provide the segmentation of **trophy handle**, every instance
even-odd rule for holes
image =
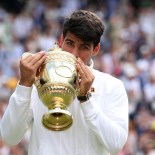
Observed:
[[[81,92],[80,89],[81,76],[77,73],[76,84],[76,94],[77,96],[80,95]]]

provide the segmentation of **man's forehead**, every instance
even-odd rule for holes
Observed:
[[[65,38],[65,40],[68,40],[75,41],[81,44],[88,44],[88,45],[92,43],[90,42],[84,41],[73,34],[69,32],[68,32]]]

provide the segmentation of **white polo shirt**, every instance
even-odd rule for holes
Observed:
[[[128,133],[128,101],[126,92],[123,83],[119,80],[107,74],[98,71],[93,69],[93,73],[95,77],[93,84],[94,89],[95,87],[95,92],[92,93],[92,97],[87,101],[81,104],[76,98],[73,103],[71,103],[67,110],[73,114],[73,125],[69,128],[63,131],[52,131],[47,129],[42,125],[41,120],[44,113],[48,111],[47,109],[38,97],[37,91],[35,86],[31,87],[26,87],[18,85],[17,86],[15,91],[12,95],[10,99],[9,104],[5,112],[1,121],[0,129],[2,138],[7,144],[11,145],[15,145],[19,143],[28,129],[31,128],[31,133],[29,145],[28,155],[116,155],[119,150],[123,147],[127,139]]]

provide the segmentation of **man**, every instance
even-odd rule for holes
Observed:
[[[110,155],[115,155],[124,145],[127,139],[128,131],[128,101],[125,89],[121,81],[107,74],[98,71],[92,68],[93,64],[91,57],[96,55],[100,49],[100,39],[104,31],[104,27],[100,19],[93,13],[88,11],[81,10],[75,12],[65,19],[64,23],[63,32],[58,45],[64,50],[69,52],[78,57],[77,62],[77,68],[78,74],[82,77],[79,83],[80,87],[80,97],[76,98],[73,103],[69,106],[69,110],[73,115],[73,125],[69,128],[63,131],[52,131],[44,128],[41,122],[42,116],[47,110],[41,102],[38,97],[36,89],[33,85],[37,70],[44,62],[46,58],[46,55],[44,51],[39,52],[34,55],[30,55],[21,59],[20,63],[21,77],[16,89],[10,98],[10,102],[2,119],[1,124],[1,135],[3,139],[7,144],[12,145],[18,144],[29,127],[31,127],[31,135],[29,147],[29,155]],[[87,96],[90,88],[94,88],[94,92],[92,92],[92,96]]]

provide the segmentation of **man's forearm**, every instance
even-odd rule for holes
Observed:
[[[30,110],[31,92],[32,88],[24,88],[23,90],[22,86],[20,86],[18,85],[15,91],[10,98],[9,104],[2,118],[1,123],[0,129],[2,138],[4,141],[5,142],[10,145],[15,145],[20,142],[20,141],[24,135],[24,134],[28,128],[31,123],[33,117],[32,110]]]

